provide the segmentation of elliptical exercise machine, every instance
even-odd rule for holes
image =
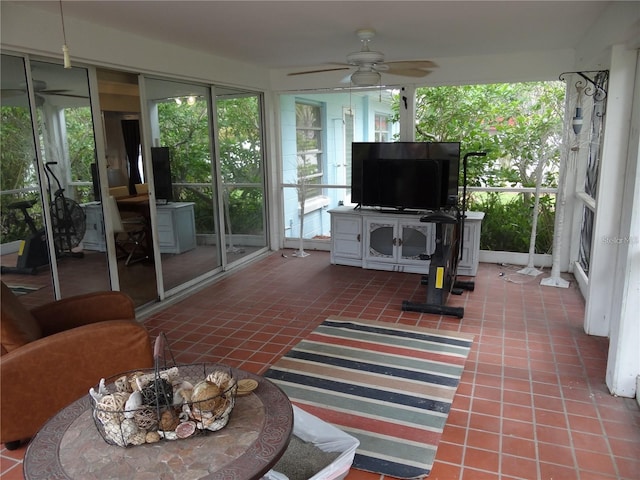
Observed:
[[[423,254],[419,257],[424,260],[430,260],[429,271],[428,275],[422,277],[421,284],[427,287],[426,303],[413,302],[406,300],[402,302],[402,310],[453,316],[463,318],[465,308],[446,305],[450,294],[461,295],[464,290],[473,291],[475,287],[474,281],[457,281],[457,267],[462,254],[464,241],[464,221],[466,213],[467,159],[472,156],[486,157],[486,152],[471,152],[464,155],[463,166],[463,189],[462,212],[456,207],[449,210],[440,210],[428,213],[419,220],[426,223],[434,223],[436,230],[435,240],[436,246],[433,254]]]
[[[84,211],[76,201],[64,196],[64,189],[59,180],[50,167],[58,162],[45,162],[45,167],[47,179],[50,204],[50,210],[53,233],[53,238],[57,256],[70,256],[76,258],[83,258],[83,252],[74,250],[80,245],[86,230],[86,217]],[[52,196],[51,176],[54,179],[57,187]]]
[[[64,196],[64,189],[51,167],[58,162],[48,162],[44,165],[47,178],[49,201],[49,205],[53,234],[53,240],[56,256],[70,256],[74,258],[82,258],[84,255],[82,251],[75,251],[77,247],[83,239],[86,228],[86,218],[84,212],[77,202]],[[30,235],[20,243],[16,267],[1,266],[1,273],[28,274],[35,275],[39,268],[49,264],[49,257],[45,228],[38,229],[28,210],[36,204],[38,200],[33,199],[14,202],[6,207],[10,210],[18,210],[22,212],[23,218],[30,231]],[[54,192],[52,188],[51,177],[53,177],[57,188]]]
[[[22,213],[24,221],[29,226],[30,235],[20,243],[16,265],[15,267],[1,266],[1,273],[26,274],[33,275],[37,273],[39,267],[48,265],[49,261],[45,231],[44,229],[38,229],[28,210],[36,204],[36,199],[17,201],[6,206],[10,210],[18,210]]]

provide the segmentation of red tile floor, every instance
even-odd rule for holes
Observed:
[[[258,373],[264,371],[330,314],[474,333],[475,338],[429,480],[489,479],[604,480],[613,479],[640,480],[640,410],[635,400],[610,396],[604,382],[608,344],[607,339],[587,336],[582,329],[584,302],[573,280],[568,289],[540,286],[540,278],[517,274],[519,267],[481,263],[474,291],[450,299],[450,304],[466,307],[464,319],[400,311],[402,299],[424,301],[425,293],[419,275],[330,265],[328,252],[314,252],[306,258],[297,258],[285,251],[286,257],[278,253],[231,274],[182,301],[157,312],[143,321],[154,336],[164,331],[179,362],[220,361]],[[15,452],[0,450],[2,480],[21,479],[23,448]],[[351,469],[348,480],[380,480],[380,476]]]

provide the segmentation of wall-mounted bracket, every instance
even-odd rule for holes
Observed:
[[[593,96],[595,101],[602,101],[606,99],[608,91],[604,87],[608,82],[609,70],[604,70],[600,71],[589,71],[567,72],[562,73],[559,77],[560,81],[565,81],[567,75],[576,74],[582,78],[578,79],[575,84],[576,89],[589,96]]]

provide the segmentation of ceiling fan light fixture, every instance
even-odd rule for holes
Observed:
[[[355,71],[351,76],[351,82],[356,86],[362,86],[360,87],[369,86],[374,86],[380,84],[381,76],[378,72],[374,71]]]

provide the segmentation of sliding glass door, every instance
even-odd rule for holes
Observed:
[[[265,179],[261,95],[227,89],[216,88],[217,138],[220,160],[220,167],[222,186],[226,252],[226,263],[238,262],[267,247],[265,187]]]
[[[143,113],[148,121],[148,141],[150,145],[145,150],[151,158],[146,161],[148,181],[155,204],[155,229],[162,270],[163,290],[168,291],[218,269],[222,265],[221,246],[218,239],[219,233],[216,173],[211,139],[211,112],[210,89],[206,86],[152,78],[145,78],[146,109]]]
[[[3,279],[11,283],[19,283],[46,291],[51,300],[54,295],[54,287],[59,297],[110,288],[105,249],[93,249],[90,238],[104,245],[104,231],[87,209],[87,205],[95,203],[92,172],[96,162],[94,128],[89,90],[88,69],[76,67],[65,70],[62,65],[41,61],[28,61],[32,97],[30,103],[24,58],[2,55],[3,116],[2,169],[3,185],[3,221],[14,220],[6,236],[22,236],[24,257],[20,261],[29,267],[29,272],[4,269]],[[35,113],[35,123],[28,123],[30,110]],[[12,230],[20,227],[24,233],[19,235]],[[35,151],[34,130],[39,151]],[[15,276],[26,273],[31,275],[22,277]]]
[[[49,300],[97,290],[118,289],[130,295],[138,307],[153,303],[267,251],[267,217],[262,94],[235,89],[137,75],[133,73],[78,67],[67,69],[56,63],[2,54],[2,250],[3,280],[40,290],[40,297]],[[16,272],[26,240],[30,240],[30,271]]]

